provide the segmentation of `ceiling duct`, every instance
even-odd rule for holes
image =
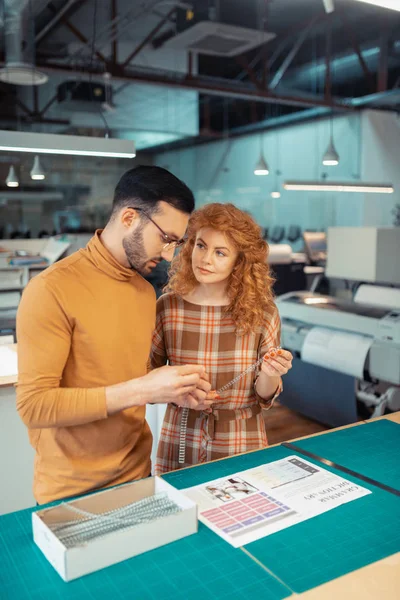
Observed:
[[[214,3],[195,0],[191,11],[177,7],[176,33],[165,42],[165,47],[190,50],[196,52],[209,55],[229,57],[238,55],[264,44],[274,38],[276,34],[260,29],[261,22],[259,6],[257,0],[247,0],[245,15],[243,13],[243,7],[234,0],[221,0],[213,6]]]
[[[282,80],[282,87],[286,90],[290,88],[303,91],[313,89],[317,80],[325,76],[326,68],[326,57],[304,64],[288,72]],[[360,59],[354,51],[346,52],[339,53],[331,59],[331,70],[334,74],[335,84],[347,84],[362,77],[363,73],[360,64]],[[360,46],[360,52],[365,63],[371,74],[378,73],[381,49],[375,42],[368,42]],[[390,43],[390,52],[388,58],[388,68],[398,70],[400,65],[400,40],[398,34]]]
[[[23,40],[24,25],[26,22],[29,28],[34,26],[32,15],[28,14],[33,4],[32,0],[3,0],[4,14],[4,23],[5,63],[4,68],[0,69],[0,81],[11,84],[18,85],[40,85],[44,83],[48,80],[48,76],[36,69],[33,63],[24,61]],[[29,54],[33,56],[33,48]]]

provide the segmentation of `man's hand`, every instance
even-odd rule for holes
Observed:
[[[199,365],[186,365],[182,366],[166,366],[153,370],[149,374],[142,378],[142,393],[146,403],[174,403],[180,406],[186,406],[190,408],[197,408],[198,404],[206,401],[206,397],[211,388],[205,369]]]
[[[204,397],[203,399],[196,398],[195,393],[189,394],[186,399],[186,405],[184,405],[199,411],[203,411],[208,412],[212,411],[210,407],[220,398],[216,391],[209,391]],[[197,405],[194,405],[194,402],[197,402]],[[191,405],[188,404],[189,400],[191,403]]]
[[[147,404],[174,403],[180,406],[200,410],[210,407],[215,398],[210,394],[211,386],[204,368],[199,365],[185,365],[183,366],[165,366],[153,370],[145,376],[106,388],[107,413],[110,415],[134,406],[142,406]]]

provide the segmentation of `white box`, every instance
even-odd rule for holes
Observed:
[[[197,505],[192,501],[159,477],[153,477],[107,490],[69,502],[75,507],[93,513],[101,513],[119,508],[161,492],[166,492],[169,498],[181,508],[181,512],[157,519],[149,523],[138,525],[116,532],[112,532],[72,548],[66,548],[48,525],[64,521],[71,521],[76,515],[62,504],[32,513],[33,536],[35,542],[52,565],[65,581],[70,581],[76,578],[117,563],[195,533],[198,531]]]
[[[333,278],[340,278],[358,281],[397,285],[400,284],[400,227],[379,228],[375,227],[332,227],[328,229],[327,244],[327,255],[326,276]]]

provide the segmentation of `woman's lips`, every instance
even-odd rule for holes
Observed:
[[[212,274],[212,272],[206,269],[201,268],[199,267],[198,269],[201,273],[206,274]]]

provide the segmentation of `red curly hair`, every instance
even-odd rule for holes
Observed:
[[[231,303],[224,309],[231,314],[234,322],[237,333],[246,334],[265,323],[266,315],[271,315],[275,310],[274,297],[272,289],[274,281],[267,262],[269,249],[267,242],[262,239],[261,229],[251,216],[231,204],[212,203],[204,206],[193,213],[189,221],[187,235],[187,240],[179,254],[173,259],[169,273],[170,277],[167,285],[164,290],[175,293],[182,297],[193,291],[198,284],[192,269],[191,259],[197,233],[201,228],[211,228],[225,234],[235,247],[239,254],[231,276],[227,291]]]

